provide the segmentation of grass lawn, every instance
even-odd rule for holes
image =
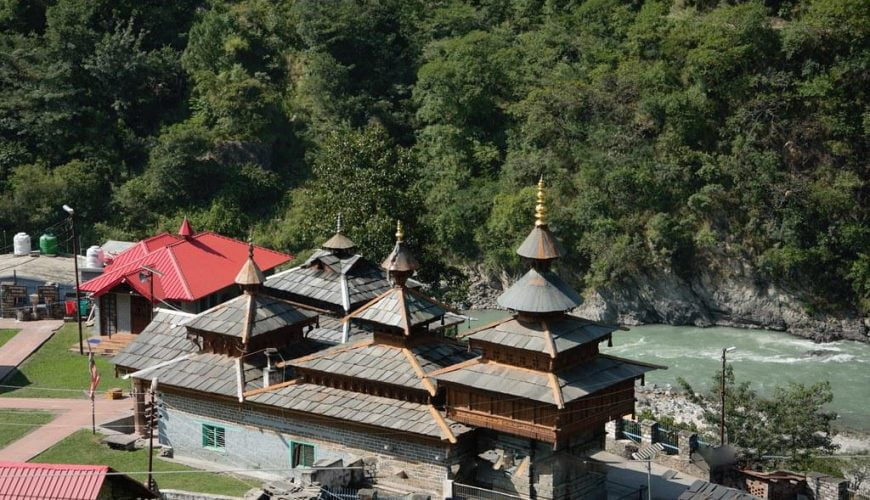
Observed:
[[[125,451],[113,450],[100,443],[101,435],[93,436],[89,430],[82,430],[70,436],[30,461],[40,463],[71,463],[97,465],[107,465],[118,471],[128,473],[132,472],[147,471],[147,450]],[[161,489],[177,489],[197,492],[241,496],[250,488],[259,486],[259,481],[250,479],[245,482],[230,475],[199,471],[190,467],[165,461],[154,456],[153,467],[154,472],[167,471],[198,471],[189,473],[155,474],[154,477]],[[147,474],[131,474],[131,477],[144,483],[147,479]]]
[[[1,347],[16,334],[20,330],[14,329],[0,329],[0,347]]]
[[[0,386],[0,395],[14,397],[86,398],[85,392],[89,385],[88,358],[68,350],[72,345],[78,343],[78,332],[76,323],[67,323],[36,352],[21,365],[15,373],[3,382],[4,385],[19,386],[20,390]],[[117,387],[126,388],[130,383],[114,377],[114,366],[109,363],[107,357],[97,356],[96,363],[101,376],[99,391]],[[60,391],[51,389],[67,389]]]
[[[54,414],[50,412],[37,410],[13,409],[0,409],[0,428],[2,428],[2,432],[0,432],[0,449],[17,440],[30,432],[35,428],[47,423],[54,418]]]

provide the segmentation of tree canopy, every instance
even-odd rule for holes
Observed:
[[[809,308],[870,311],[870,253],[868,139],[870,135],[870,10],[864,0],[584,0],[446,0],[435,4],[413,0],[193,0],[161,1],[9,0],[0,5],[0,225],[10,235],[21,230],[37,233],[63,217],[62,203],[80,207],[86,240],[135,238],[173,227],[186,214],[200,227],[257,239],[290,251],[306,251],[327,237],[337,212],[344,212],[347,229],[375,261],[387,253],[395,218],[403,218],[432,277],[450,276],[460,265],[483,264],[490,271],[521,269],[512,250],[527,232],[531,218],[531,187],[542,173],[550,186],[552,225],[571,252],[565,263],[579,287],[613,284],[641,269],[659,268],[681,273],[735,259],[754,268],[761,279],[800,285]]]

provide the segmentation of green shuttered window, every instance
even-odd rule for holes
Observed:
[[[221,451],[225,449],[225,428],[213,425],[206,424],[202,424],[202,446],[206,448],[221,450]]]
[[[315,450],[313,445],[303,443],[291,442],[291,465],[293,468],[300,467],[309,467],[313,466],[315,459]]]

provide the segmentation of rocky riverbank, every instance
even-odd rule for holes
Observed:
[[[816,313],[809,310],[800,299],[800,293],[758,279],[757,273],[737,263],[731,263],[727,270],[705,271],[686,279],[672,272],[660,271],[639,274],[627,280],[618,287],[585,291],[583,304],[575,312],[584,317],[598,321],[628,325],[657,324],[758,328],[782,331],[821,342],[845,339],[870,342],[870,318],[860,316],[855,313],[838,315]],[[475,270],[468,270],[469,281],[468,302],[469,309],[497,308],[496,297],[512,280],[505,274],[496,277],[483,275]]]
[[[708,427],[703,420],[704,409],[699,405],[689,401],[683,391],[670,385],[660,386],[652,384],[636,387],[636,409],[638,413],[648,410],[654,415],[659,417],[666,416],[672,418],[679,423],[694,424],[700,431],[715,435],[718,430]],[[833,443],[839,446],[837,454],[861,454],[870,453],[870,435],[855,431],[849,430],[840,432],[834,436]]]

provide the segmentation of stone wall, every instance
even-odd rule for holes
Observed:
[[[322,421],[280,416],[256,409],[251,405],[212,399],[201,399],[174,392],[162,392],[159,425],[160,443],[172,447],[177,456],[203,460],[236,469],[255,469],[281,477],[302,477],[286,470],[290,465],[290,442],[297,442],[314,445],[315,449],[315,461],[341,459],[346,465],[362,458],[376,475],[379,484],[406,491],[425,491],[439,496],[451,465],[457,464],[466,457],[446,442],[430,444],[403,439],[402,433],[383,430],[364,432]],[[225,427],[225,449],[221,451],[204,448],[202,444],[201,426],[210,423]]]
[[[495,459],[494,463],[484,460],[479,461],[475,478],[477,484],[523,497],[563,500],[581,498],[593,500],[606,497],[606,473],[589,459],[588,455],[602,449],[604,433],[602,428],[573,436],[570,442],[555,452],[551,444],[491,431],[478,431],[478,454],[488,454]]]

